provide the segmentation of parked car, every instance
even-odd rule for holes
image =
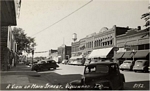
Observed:
[[[148,72],[149,71],[148,66],[149,68],[149,61],[148,60],[144,60],[140,59],[141,60],[136,60],[134,66],[133,67],[133,71],[136,71],[134,72],[139,71]]]
[[[99,62],[101,63],[96,63],[90,64],[85,66],[84,73],[84,74],[81,79],[82,80],[76,80],[69,83],[67,83],[66,87],[70,90],[99,90],[97,89],[102,90],[112,90],[123,89],[124,85],[125,79],[124,75],[121,73],[120,72],[119,67],[117,63],[109,62]]]
[[[124,71],[122,70],[132,70],[135,62],[134,62],[131,60],[126,60],[119,66],[120,70]]]
[[[86,60],[84,64],[85,65],[86,65],[90,64],[91,60]]]
[[[53,60],[43,60],[41,61],[40,61],[32,66],[31,70],[39,71],[44,70],[50,70],[51,68],[56,69],[58,67],[59,67],[55,61]]]

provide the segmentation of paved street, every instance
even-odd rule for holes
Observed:
[[[29,67],[25,65],[20,65],[15,68],[5,72],[5,71],[1,73],[1,89],[19,89],[17,90],[25,89],[30,89],[34,90],[39,89],[46,89],[50,90],[55,89],[65,89],[66,84],[71,81],[76,80],[77,80],[81,79],[82,73],[83,75],[84,66],[80,66],[68,65],[59,64],[60,67],[55,70],[42,71],[40,72],[30,71],[30,67]],[[149,89],[148,84],[149,86],[149,73],[145,73],[137,72],[137,73],[130,71],[120,71],[125,75],[126,83],[124,84],[125,88],[123,89],[128,90],[147,90]],[[11,86],[8,85],[10,84]],[[28,87],[29,85],[29,88]],[[9,88],[6,88],[7,87]]]
[[[61,85],[65,86],[66,84],[67,83],[73,80],[75,80],[80,79],[83,73],[84,67],[85,66],[81,66],[67,65],[59,64],[60,67],[59,68],[55,70],[47,71],[37,72],[39,73],[43,76],[52,84],[57,85]],[[128,90],[148,90],[149,88],[149,73],[136,72],[136,73],[132,71],[121,71],[121,74],[122,72],[125,76],[125,78],[126,82],[124,86],[126,87],[123,89]]]

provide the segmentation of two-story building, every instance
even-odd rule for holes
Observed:
[[[118,59],[133,59],[133,61],[137,59],[149,59],[149,51],[150,41],[149,43],[150,35],[149,36],[150,31],[149,28],[146,28],[141,30],[139,26],[138,28],[128,30],[125,34],[119,35],[117,37],[117,47],[118,47],[123,50],[118,51],[117,56]]]
[[[71,55],[71,46],[66,46],[64,43],[62,46],[58,47],[58,62],[60,62],[60,64],[63,60],[67,59],[66,60],[70,59]]]
[[[0,70],[9,70],[11,66],[15,66],[15,64],[17,56],[16,52],[17,50],[17,45],[15,41],[14,36],[13,37],[11,26],[16,26],[17,24],[17,18],[19,14],[21,5],[21,0],[2,0],[0,1],[1,3],[1,19],[0,17],[1,25],[1,44],[0,46],[2,50],[1,51],[1,65]]]

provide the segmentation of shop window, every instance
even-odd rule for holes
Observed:
[[[138,45],[138,50],[143,50],[144,49],[144,45]]]
[[[149,46],[149,44],[145,44],[145,49],[149,49],[150,44]]]

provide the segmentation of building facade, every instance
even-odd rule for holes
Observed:
[[[139,28],[135,28],[137,29],[131,29],[129,30],[124,34],[117,36],[117,47],[121,48],[125,51],[120,51],[117,53],[121,53],[119,57],[117,58],[129,59],[133,59],[134,62],[134,59],[149,59],[149,51],[150,44],[149,42],[150,36],[149,34],[150,32],[149,28],[147,28],[142,30]]]
[[[116,36],[123,34],[127,32],[128,29],[129,31],[129,27],[119,27],[115,25],[113,27],[109,29],[105,27],[101,29],[98,33],[94,33],[86,36],[86,37],[81,39],[78,41],[74,43],[72,43],[72,48],[77,47],[75,48],[79,50],[73,51],[72,50],[72,54],[77,53],[79,53],[83,55],[83,57],[87,57],[88,59],[88,57],[91,53],[93,50],[102,49],[113,47],[116,47],[117,45]],[[112,58],[116,52],[115,50],[111,56]],[[94,55],[93,56],[94,58]]]
[[[13,35],[12,32],[11,26],[16,26],[17,24],[17,18],[19,15],[21,4],[21,0],[9,0],[11,1],[6,0],[2,0],[0,1],[1,3],[1,44],[0,46],[2,50],[1,51],[1,63],[0,67],[2,71],[4,70],[8,70],[11,68],[9,67],[15,66],[15,63],[17,59],[17,52],[16,54],[17,49],[17,45]]]
[[[15,66],[17,61],[17,44],[14,38],[14,36],[12,32],[12,30],[10,26],[2,26],[1,33],[2,33],[1,38],[1,50],[2,48],[1,53],[1,70],[7,70],[11,68],[9,67]]]
[[[71,56],[71,46],[66,46],[64,43],[62,46],[58,47],[58,60],[60,63],[64,60],[67,59],[68,60]]]

